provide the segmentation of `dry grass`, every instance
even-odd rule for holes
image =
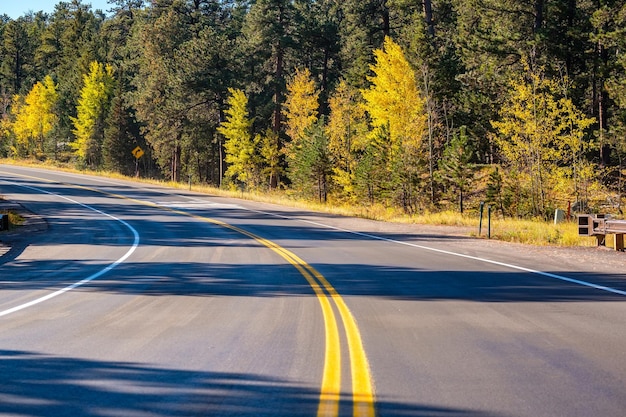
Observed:
[[[492,239],[520,243],[544,246],[550,245],[555,246],[596,246],[595,238],[584,237],[578,236],[578,229],[576,221],[564,222],[556,224],[540,220],[529,220],[505,218],[496,218],[492,220],[490,231]],[[479,215],[475,213],[463,214],[447,211],[432,213],[426,213],[418,215],[392,218],[385,220],[422,224],[455,226],[469,228],[469,235],[477,237],[479,233]],[[481,229],[481,237],[487,237],[489,230],[488,220],[485,215]]]
[[[595,238],[582,237],[578,236],[577,224],[574,222],[564,222],[556,224],[552,222],[510,219],[499,219],[492,222],[492,238],[505,241],[537,245],[574,246],[595,246]]]

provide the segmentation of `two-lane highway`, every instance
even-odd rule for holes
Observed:
[[[204,195],[131,182],[11,166],[0,166],[0,193],[46,218],[49,230],[28,238],[31,243],[19,254],[0,260],[0,415],[169,416],[207,415],[224,416],[624,416],[626,412],[626,278],[619,269],[613,273],[586,268],[585,263],[517,254],[480,240],[424,235],[411,228],[317,214],[276,206]]]

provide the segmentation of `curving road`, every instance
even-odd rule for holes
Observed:
[[[130,182],[0,164],[0,194],[27,207],[47,220],[48,230],[26,237],[29,244],[0,258],[0,415],[5,416],[412,416],[423,417],[587,416],[626,416],[626,282],[624,254],[601,251],[541,249],[431,233],[427,228],[377,223]]]

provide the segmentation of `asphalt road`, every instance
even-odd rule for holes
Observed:
[[[0,416],[372,416],[493,417],[518,416],[626,416],[626,255],[588,249],[579,251],[533,248],[433,233],[431,228],[385,224],[123,181],[0,165],[0,194],[41,215],[48,223],[48,230],[24,237],[29,244],[0,258]]]

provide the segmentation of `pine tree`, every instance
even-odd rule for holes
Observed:
[[[123,78],[120,74],[115,86],[115,94],[111,101],[110,110],[105,122],[104,139],[102,145],[103,164],[106,169],[118,172],[127,175],[139,174],[136,169],[138,167],[136,159],[131,152],[138,146],[146,153],[149,151],[147,146],[140,137],[139,128],[133,116],[133,111],[126,102],[123,90]],[[148,154],[143,156],[148,159]]]
[[[32,72],[33,65],[32,58],[33,50],[27,31],[28,24],[25,17],[21,17],[15,20],[11,20],[3,27],[2,61],[0,64],[0,77],[5,79],[5,85],[12,94],[22,94],[29,90],[32,82]]]
[[[470,145],[466,127],[462,126],[459,130],[458,135],[454,135],[452,139],[444,151],[443,157],[440,162],[439,171],[441,178],[455,188],[458,194],[459,208],[460,213],[464,213],[464,200],[465,194],[471,186],[474,174],[472,163],[473,151]]]
[[[331,173],[332,172],[328,150],[328,137],[325,130],[325,121],[323,117],[307,127],[297,147],[293,148],[293,157],[292,162],[289,166],[289,176],[292,182],[292,190],[302,197],[309,198],[316,197],[321,204],[327,200],[329,184],[328,180]]]
[[[256,0],[251,6],[246,16],[242,30],[245,41],[242,45],[247,61],[243,67],[251,69],[254,74],[249,74],[251,81],[259,87],[262,91],[258,98],[264,101],[258,107],[271,108],[270,112],[271,126],[276,133],[282,131],[282,107],[285,91],[285,69],[297,65],[293,60],[293,52],[297,42],[295,38],[296,32],[296,23],[299,18],[292,1],[282,0]]]

